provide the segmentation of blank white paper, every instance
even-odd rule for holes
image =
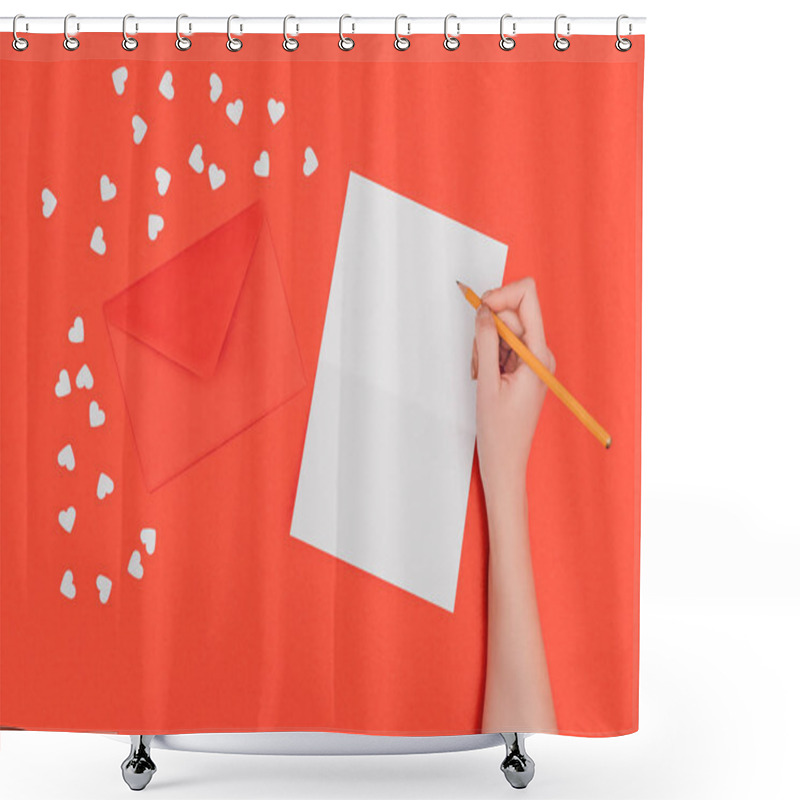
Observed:
[[[457,278],[479,294],[502,283],[508,246],[363,177],[350,172],[293,513],[290,535],[449,611],[454,609],[475,441],[475,385],[470,376],[475,312],[456,285]]]

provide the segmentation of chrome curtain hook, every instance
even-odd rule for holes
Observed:
[[[395,40],[394,45],[397,50],[402,51],[407,50],[410,46],[411,43],[409,38],[401,37],[399,33],[399,19],[408,19],[405,14],[396,15],[395,22],[395,26],[394,30],[395,34]],[[410,35],[410,23],[407,22],[408,32]]]
[[[448,14],[444,19],[444,38],[443,45],[447,50],[452,51],[456,50],[461,45],[458,37],[460,30],[460,23],[456,21],[456,36],[451,36],[448,31],[448,24],[450,19],[457,19],[457,14]]]
[[[570,45],[569,39],[560,36],[558,29],[559,25],[559,20],[568,18],[566,14],[560,14],[555,17],[554,26],[554,33],[555,37],[554,44],[555,49],[562,52],[568,49]],[[570,35],[570,23],[567,21],[567,35]]]
[[[68,23],[70,18],[74,19],[77,15],[69,13],[64,17],[64,40],[63,44],[64,48],[70,51],[73,51],[77,49],[80,43],[76,37],[70,35],[68,31]],[[79,23],[76,23],[76,32],[79,31]]]
[[[134,19],[134,15],[130,14],[126,14],[123,18],[122,23],[122,41],[121,46],[127,51],[135,50],[138,46],[138,41],[136,38],[128,36],[127,31],[127,23],[128,19]],[[134,23],[134,29],[138,31],[138,24]]]
[[[508,51],[514,48],[516,44],[515,39],[511,36],[507,36],[504,32],[504,24],[506,19],[512,18],[512,14],[503,14],[500,19],[500,40],[499,45],[501,49]],[[515,34],[515,23],[512,22],[512,34]]]
[[[292,15],[288,15],[284,17],[283,30],[284,41],[283,42],[283,47],[287,52],[292,52],[298,49],[299,45],[299,39],[289,36],[287,28],[289,19],[296,19],[296,17]]]
[[[13,48],[18,51],[23,51],[28,47],[29,43],[27,39],[18,36],[17,31],[17,20],[26,18],[21,13],[14,16],[12,24],[12,36],[13,34],[12,44]]]
[[[179,14],[176,18],[176,48],[182,51],[188,50],[191,46],[192,43],[190,39],[184,36],[181,32],[180,28],[181,20],[189,18],[187,14]],[[191,22],[189,25],[189,32],[191,32]]]
[[[341,50],[348,51],[354,48],[355,42],[353,38],[344,36],[343,31],[343,23],[345,19],[354,19],[348,14],[343,14],[339,20],[339,46]],[[352,23],[352,32],[355,32],[355,23]]]
[[[243,46],[243,40],[233,36],[231,32],[231,21],[240,18],[236,15],[229,15],[227,22],[227,41],[226,46],[230,51],[235,52],[239,51]]]
[[[629,39],[621,37],[620,32],[620,26],[621,20],[630,18],[625,14],[618,16],[616,23],[616,40],[615,47],[622,52],[626,52],[632,48],[632,41]]]

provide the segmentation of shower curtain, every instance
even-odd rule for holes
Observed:
[[[299,34],[297,50],[286,51],[281,35],[244,35],[240,51],[227,50],[225,34],[195,34],[182,52],[173,34],[141,34],[136,50],[123,50],[119,33],[85,33],[71,51],[60,34],[29,35],[27,50],[0,45],[0,488],[0,725],[22,729],[151,733],[296,730],[423,736],[510,730],[610,737],[638,729],[640,467],[642,36],[621,52],[611,36],[573,36],[569,49],[557,50],[551,35],[518,36],[514,49],[502,49],[495,35],[469,35],[450,51],[439,36],[417,34],[403,51],[391,35],[355,35],[352,49],[341,49],[337,34]],[[553,389],[552,375],[587,414]],[[592,419],[611,437],[611,447],[591,430]],[[508,344],[515,335],[534,359]]]

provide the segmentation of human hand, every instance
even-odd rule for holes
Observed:
[[[527,466],[532,442],[547,389],[541,380],[499,336],[490,308],[515,333],[550,372],[555,372],[555,358],[546,345],[543,322],[534,280],[529,277],[485,293],[476,316],[475,338],[473,344],[472,377],[477,380],[477,442],[481,477],[488,506],[501,503],[521,492],[524,496]]]

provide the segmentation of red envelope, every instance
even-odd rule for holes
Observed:
[[[147,489],[153,491],[299,392],[306,381],[271,237],[260,203],[256,202],[104,303],[104,314]]]

